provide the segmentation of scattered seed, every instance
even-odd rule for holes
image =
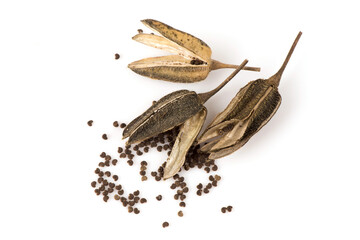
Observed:
[[[93,181],[92,183],[91,181],[91,185],[94,189],[95,188],[97,183],[95,182],[97,181]]]
[[[116,194],[114,196],[115,201],[116,200],[120,200],[120,196]]]
[[[111,176],[111,173],[108,171],[106,171],[105,174],[108,178],[109,177]]]
[[[197,186],[198,189],[202,189],[203,187],[203,186],[200,182]]]
[[[215,165],[212,167],[212,171],[217,171],[218,169],[217,165]]]
[[[123,195],[124,194],[124,190],[122,189],[118,191],[118,193],[119,195]]]
[[[120,158],[125,158],[126,156],[126,154],[125,153],[121,153],[120,156]]]
[[[179,205],[181,207],[186,207],[186,203],[184,202],[180,202]]]
[[[229,206],[225,209],[227,209],[227,211],[231,212],[233,207],[231,206]]]
[[[106,160],[104,164],[106,165],[104,166],[110,166],[110,160]]]
[[[148,177],[147,179],[147,176],[142,176],[141,179],[141,181],[147,181]]]
[[[130,200],[134,199],[134,194],[130,193],[128,196],[128,200],[129,198]]]
[[[115,189],[117,190],[121,190],[122,189],[122,185],[120,184],[116,186]],[[118,175],[114,175],[113,177],[116,176]]]
[[[105,141],[106,140],[108,139],[107,134],[103,134],[102,137]]]
[[[141,211],[137,208],[134,208],[134,212],[135,214],[139,214],[140,212]]]
[[[202,191],[206,194],[210,192],[209,191],[208,188],[206,188]]]
[[[141,29],[139,29],[137,30],[139,34],[143,33],[143,30]]]
[[[112,161],[112,165],[116,166],[118,160],[117,159],[113,159]]]
[[[162,227],[165,228],[169,226],[169,223],[167,222],[163,222]]]
[[[120,126],[120,128],[125,128],[126,126],[126,124],[125,123],[121,123]]]
[[[123,152],[123,148],[122,147],[118,147],[118,153],[122,153]]]
[[[216,181],[220,181],[221,179],[222,178],[218,175],[215,175],[215,179]]]
[[[155,198],[159,201],[163,200],[162,199],[162,195],[159,195]]]
[[[116,121],[114,121],[113,124],[114,127],[119,127],[119,123]]]
[[[197,190],[196,194],[199,196],[203,195],[202,194],[202,190]]]
[[[103,151],[100,155],[101,158],[105,158],[106,157],[106,153],[104,152]]]
[[[226,213],[226,209],[227,211],[226,207],[222,207],[221,210],[222,213]]]
[[[120,57],[121,56],[117,53],[115,53],[115,60],[118,60]]]
[[[103,201],[106,202],[109,200],[109,196],[106,195],[103,197]]]
[[[87,123],[89,127],[90,126],[91,127],[93,123],[93,120],[89,120]]]
[[[144,198],[141,198],[140,200],[140,204],[141,202],[142,204],[147,202],[148,201]]]
[[[180,210],[178,213],[179,218],[180,217],[183,217],[183,212]]]
[[[105,163],[103,162],[99,162],[98,166],[101,167],[105,167]]]
[[[134,210],[132,206],[128,206],[128,212],[130,213],[134,211],[132,210]]]
[[[129,166],[132,166],[133,165],[133,161],[132,160],[128,160],[127,162]]]

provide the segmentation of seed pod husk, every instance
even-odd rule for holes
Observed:
[[[157,101],[147,110],[127,125],[123,132],[123,139],[130,137],[126,144],[128,145],[142,141],[180,125],[203,109],[203,105],[206,101],[223,87],[245,66],[248,61],[244,60],[242,64],[225,80],[217,87],[211,91],[205,93],[197,94],[196,92],[187,90],[181,90],[168,94]]]
[[[192,117],[186,120],[182,125],[179,133],[177,137],[166,164],[164,171],[164,177],[163,175],[164,180],[169,178],[175,175],[180,169],[183,165],[185,161],[186,154],[191,146],[192,146],[194,141],[198,135],[205,121],[207,113],[207,108],[203,107],[204,108]]]
[[[209,153],[209,159],[217,159],[230,154],[241,147],[270,120],[280,106],[281,98],[278,88],[282,74],[300,38],[302,33],[299,32],[283,64],[278,72],[268,79],[260,79],[250,82],[238,92],[223,112],[217,115],[197,141],[198,144],[205,143],[200,150]]]
[[[239,65],[225,64],[211,59],[212,52],[209,46],[201,40],[189,34],[158,21],[150,19],[140,21],[145,25],[161,35],[161,36],[150,34],[141,33],[134,36],[133,40],[137,41],[146,45],[154,47],[177,55],[173,55],[148,58],[133,62],[128,65],[131,70],[143,76],[166,81],[188,83],[197,82],[205,79],[211,70],[214,70],[222,68],[237,68]],[[244,70],[256,71],[260,71],[260,68],[248,67],[244,67]]]

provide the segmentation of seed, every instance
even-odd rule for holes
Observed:
[[[217,171],[218,169],[217,165],[215,165],[212,167],[212,171]]]
[[[189,191],[188,187],[185,187],[183,190],[184,193],[187,193]]]
[[[153,171],[152,173],[151,171],[151,176],[156,177],[157,173],[158,172]]]
[[[203,195],[202,194],[202,190],[197,190],[196,194],[199,196]]]
[[[130,149],[126,149],[125,152],[125,154],[131,154],[132,151]]]
[[[203,187],[203,186],[200,182],[197,186],[198,189],[202,189]]]
[[[140,204],[141,202],[142,204],[147,202],[148,201],[144,198],[141,198],[140,200]]]
[[[126,202],[126,198],[124,197],[120,197],[120,201],[122,202]]]
[[[123,148],[119,147],[118,148],[118,153],[122,153],[123,152]]]
[[[119,195],[123,195],[124,194],[124,190],[122,189],[118,191],[118,193]]]
[[[103,199],[106,203],[108,201],[109,197],[109,195],[108,197],[107,195],[103,197]]]
[[[187,183],[183,182],[181,184],[180,182],[180,187],[183,188],[187,185],[185,184]]]
[[[167,222],[163,222],[162,227],[165,228],[169,226],[169,223]]]
[[[106,180],[107,179],[103,180],[103,185],[106,186],[108,185],[108,181]]]
[[[205,167],[204,170],[205,171],[208,173],[210,172],[210,168],[209,167]],[[199,168],[200,168],[200,167],[199,166]]]
[[[210,174],[209,179],[210,181],[214,181],[214,177],[211,175]]]
[[[140,175],[144,176],[145,174],[146,176],[146,171],[140,171]]]
[[[121,57],[120,56],[117,52],[115,55],[115,60],[117,60]]]
[[[208,188],[206,188],[202,191],[206,194],[210,192],[209,191]]]
[[[180,217],[183,217],[183,212],[180,210],[178,213],[179,218]]]
[[[93,181],[92,183],[91,181],[91,185],[94,189],[95,188],[97,183],[95,182],[97,181]]]
[[[135,153],[139,156],[141,156],[143,153],[139,150]]]
[[[142,176],[141,179],[141,181],[147,181],[148,177],[147,179],[147,176]]]
[[[134,194],[130,193],[128,196],[128,200],[129,198],[130,200],[134,199]]]
[[[159,201],[163,200],[162,199],[162,195],[159,195],[155,198]]]
[[[106,160],[104,164],[106,165],[104,166],[110,166],[110,160]]]
[[[179,205],[181,207],[186,207],[186,206],[185,202],[180,202]]]
[[[125,153],[121,153],[119,156],[121,157],[119,158],[125,158],[126,156],[126,154]]]
[[[128,206],[128,211],[129,213],[133,212],[133,207],[132,206]]]
[[[139,192],[141,191],[138,190],[134,191],[133,195],[134,193],[134,196],[137,196],[141,193]]]
[[[142,161],[141,164],[141,165],[146,166],[147,166],[147,162],[146,161]]]
[[[115,201],[116,200],[120,200],[120,196],[116,194],[114,196]]]
[[[134,208],[134,212],[135,214],[139,214],[140,212],[141,211],[137,208]]]
[[[125,128],[126,126],[126,124],[125,123],[121,123],[120,126],[120,128]]]
[[[99,162],[98,166],[101,167],[105,167],[105,163],[103,162]]]
[[[133,165],[133,161],[132,160],[128,160],[127,162],[129,166],[132,166]]]
[[[186,195],[180,195],[180,200],[182,200],[183,201],[186,197]]]
[[[125,208],[128,204],[128,202],[124,201],[122,203]]]
[[[170,187],[171,189],[175,189],[176,187],[177,186],[173,183]]]
[[[99,189],[95,189],[94,192],[97,194],[95,195],[100,195],[100,190]]]
[[[106,153],[104,152],[103,151],[100,155],[101,158],[105,158],[106,157]]]
[[[105,141],[106,140],[108,139],[107,134],[103,134],[102,137]]]
[[[102,185],[99,189],[100,191],[104,191],[105,190],[105,186]]]
[[[89,127],[90,126],[91,127],[93,123],[93,120],[89,120],[87,123]]]
[[[119,123],[116,121],[114,121],[113,124],[114,127],[119,127]]]
[[[177,194],[181,195],[183,192],[182,190],[177,190]]]
[[[109,188],[108,191],[110,193],[111,193],[115,190],[113,188]]]
[[[112,181],[111,183],[110,181],[109,186],[111,189],[115,188],[115,185]]]
[[[111,176],[111,173],[108,171],[106,171],[105,174],[108,178],[109,177]]]
[[[112,161],[112,165],[116,166],[118,160],[117,159],[113,159]]]
[[[174,197],[175,200],[178,200],[179,199],[179,195],[177,194],[175,194]]]
[[[140,168],[141,171],[146,171],[147,169],[147,167],[142,165]]]
[[[160,176],[156,176],[155,179],[156,181],[160,181],[161,179],[161,177]]]
[[[100,169],[98,168],[95,169],[95,174],[98,174],[100,171]]]
[[[146,153],[149,151],[149,147],[145,147],[144,150],[145,154]]]
[[[222,178],[218,175],[215,175],[215,179],[216,181],[220,181],[221,179]]]
[[[158,146],[157,149],[158,152],[161,152],[162,150],[162,146]]]
[[[105,158],[105,160],[110,161],[111,160],[111,156],[110,155],[106,155]]]
[[[212,184],[210,183],[209,182],[206,186],[207,190],[208,189],[212,188]]]
[[[217,185],[217,181],[213,181],[212,184],[212,186],[216,187]]]
[[[120,184],[116,186],[115,189],[117,190],[121,190],[122,189],[122,185]],[[116,176],[118,175],[113,175]]]
[[[227,209],[227,211],[231,212],[233,207],[231,206],[229,206],[225,209]]]
[[[222,213],[226,213],[226,209],[227,211],[226,207],[222,207],[221,210]]]
[[[137,30],[139,34],[143,33],[143,30],[141,29],[139,29]]]
[[[150,146],[153,148],[157,146],[158,145],[154,142],[152,142]]]

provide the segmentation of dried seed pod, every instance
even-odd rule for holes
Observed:
[[[212,52],[209,46],[201,40],[189,34],[173,28],[161,22],[150,19],[140,21],[145,25],[163,36],[140,33],[134,36],[133,40],[137,41],[146,45],[170,52],[177,55],[162,56],[158,57],[148,58],[133,62],[128,65],[131,70],[143,76],[149,77],[151,78],[175,82],[190,83],[200,81],[205,79],[211,70],[223,68],[237,68],[238,65],[225,64],[211,59]],[[244,67],[244,70],[260,71],[260,68],[248,67]]]
[[[281,102],[281,96],[278,91],[279,83],[283,72],[294,50],[296,45],[303,33],[299,32],[283,64],[276,74],[268,79],[260,79],[250,82],[238,92],[223,112],[217,115],[197,141],[199,144],[207,142],[200,150],[204,152],[210,152],[209,159],[217,159],[232,153],[241,147],[257,132],[270,120],[277,110]],[[212,141],[208,142],[212,138]]]
[[[129,137],[129,139],[126,144],[128,145],[146,140],[147,139],[169,130],[184,123],[188,119],[195,115],[203,109],[203,104],[223,87],[245,66],[248,61],[244,60],[242,64],[225,80],[217,87],[209,92],[198,94],[196,92],[187,90],[178,90],[163,97],[154,104],[147,110],[127,125],[123,132],[123,139]]]

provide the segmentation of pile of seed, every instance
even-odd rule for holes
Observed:
[[[129,213],[139,214],[140,210],[138,209],[137,204],[143,204],[147,202],[146,198],[141,198],[139,189],[130,193],[125,198],[125,191],[123,187],[119,182],[119,177],[116,175],[112,175],[110,171],[106,169],[107,167],[116,166],[119,160],[112,157],[103,151],[100,155],[101,160],[95,170],[97,177],[96,181],[91,182],[91,186],[96,189],[94,191],[96,195],[102,196],[106,203],[111,197],[127,208]],[[171,150],[174,144],[179,131],[179,126],[175,128],[139,143],[135,145],[128,145],[124,147],[118,147],[117,151],[119,159],[126,159],[129,166],[133,166],[136,156],[141,156],[149,152],[151,148],[155,149],[159,152],[166,152],[169,157]],[[213,160],[209,161],[207,154],[199,152],[199,146],[192,146],[187,153],[185,163],[179,172],[186,171],[196,167],[203,170],[209,174],[209,181],[205,183],[198,183],[196,193],[198,196],[209,193],[211,188],[216,187],[221,178],[219,175],[210,175],[211,171],[217,171],[218,167]],[[185,178],[177,174],[172,177],[173,182],[170,187],[174,192],[174,199],[179,202],[179,207],[186,207],[185,199],[186,195],[189,191]],[[156,171],[153,171],[149,174],[157,181],[162,180],[164,169],[166,165],[166,160]],[[147,161],[141,161],[139,173],[142,181],[147,181]],[[117,128],[125,128],[127,124],[114,121],[113,126]],[[102,135],[103,140],[108,140],[107,133]],[[159,195],[155,198],[159,201],[162,201],[162,195]],[[180,210],[177,215],[182,218],[184,213]],[[170,223],[164,222],[162,227],[168,227]],[[92,127],[93,122],[91,119],[87,124]],[[226,210],[231,211],[230,205]]]

